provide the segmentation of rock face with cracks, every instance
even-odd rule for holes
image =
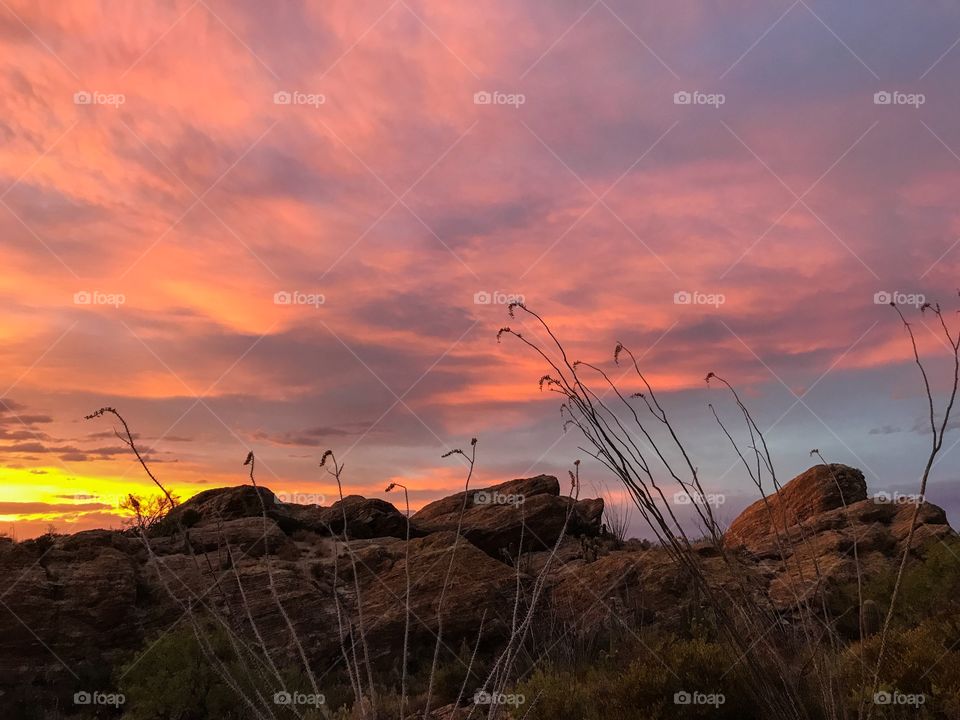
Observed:
[[[512,557],[523,551],[550,547],[555,544],[566,524],[566,535],[598,535],[602,526],[603,501],[599,499],[577,501],[561,495],[559,482],[556,477],[541,475],[533,478],[513,480],[491,487],[463,492],[431,503],[413,515],[412,522],[417,529],[426,533],[442,531],[456,532],[459,522],[462,535],[474,545],[497,559],[505,553]]]

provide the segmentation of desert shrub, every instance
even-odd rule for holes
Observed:
[[[903,602],[898,605],[896,617],[905,625],[912,625],[951,609],[955,614],[960,598],[960,540],[955,538],[945,542],[935,542],[927,547],[923,560],[908,567],[900,590]],[[886,575],[883,579],[885,585],[893,582]],[[888,576],[895,574],[892,567],[888,572]]]
[[[537,671],[517,689],[528,706],[532,705],[528,716],[530,720],[551,720],[555,718],[579,718],[583,720],[667,720],[703,717],[718,720],[748,720],[758,717],[745,690],[743,677],[738,665],[719,644],[696,638],[692,639],[667,639],[653,644],[626,664],[619,660],[567,669],[546,668]],[[699,702],[684,703],[696,693],[700,693]],[[723,702],[705,704],[710,694]],[[526,708],[520,708],[518,716],[523,716]]]
[[[322,536],[314,530],[305,528],[299,528],[291,532],[290,536],[294,541],[306,543],[310,545],[316,545]]]
[[[466,702],[477,690],[481,689],[490,671],[491,665],[490,658],[481,654],[476,657],[470,670],[470,677],[467,679],[467,669],[470,665],[472,650],[464,640],[459,650],[457,658],[448,653],[444,661],[437,666],[434,690],[438,705],[442,705],[456,702],[463,687],[463,695],[462,702]],[[429,673],[429,668],[425,668],[421,674]]]
[[[921,553],[921,558],[910,563],[905,570],[900,590],[900,597],[892,621],[892,627],[901,630],[913,628],[931,618],[956,614],[960,608],[960,539],[953,538],[942,542],[935,541],[927,545]],[[867,637],[876,632],[887,610],[897,571],[896,565],[891,563],[880,573],[866,578],[863,587],[863,598],[865,605],[865,627]],[[852,640],[859,640],[859,619],[857,609],[857,586],[853,582],[831,589],[827,595],[829,602],[829,612],[842,636]]]
[[[916,718],[960,718],[960,618],[953,616],[928,620],[913,628],[890,633],[881,671],[879,692],[887,696],[881,697],[874,716],[881,718],[911,717]],[[842,667],[847,686],[851,688],[848,698],[851,709],[855,709],[861,697],[870,704],[875,701],[868,688],[858,691],[862,669],[859,644],[854,644],[844,651]],[[864,643],[862,649],[866,667],[873,668],[877,660],[879,637],[874,635]],[[906,696],[922,699],[917,704],[910,704]],[[900,701],[882,702],[899,695]]]
[[[604,505],[603,518],[604,522],[603,526],[605,530],[616,542],[617,549],[623,546],[627,539],[630,528],[632,513],[631,507],[626,500],[614,500],[606,499]]]
[[[134,720],[163,720],[168,719],[201,720],[221,713],[224,718],[240,717],[235,707],[235,698],[230,688],[220,678],[208,662],[190,626],[182,626],[157,640],[152,647],[148,644],[120,673],[120,688],[125,695],[128,716]],[[214,633],[213,643],[218,655],[228,663],[235,659],[221,633]]]
[[[238,693],[225,681],[199,643],[192,627],[186,624],[150,642],[117,672],[117,682],[126,699],[124,718],[131,720],[239,720],[249,716],[249,709],[239,700]],[[274,678],[268,679],[259,672],[256,660],[245,650],[239,655],[222,627],[206,622],[202,631],[217,662],[223,663],[233,678],[242,684],[242,693],[253,698],[258,693],[269,700],[280,690],[311,692],[303,675],[297,671],[281,669],[283,687]],[[304,716],[304,720],[319,718],[320,714],[312,710]],[[276,717],[284,718],[283,706],[277,706]]]

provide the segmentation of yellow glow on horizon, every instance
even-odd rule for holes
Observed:
[[[116,515],[120,519],[125,515],[119,508],[120,501],[131,493],[141,496],[159,495],[161,491],[147,479],[135,479],[97,475],[81,475],[69,473],[59,466],[29,468],[0,468],[0,504],[11,503],[40,503],[52,506],[49,511],[14,513],[0,513],[0,522],[12,522],[46,520],[53,522],[66,516],[92,512]],[[204,489],[194,485],[174,484],[167,488],[183,501]],[[94,510],[83,506],[93,504],[102,504],[110,507]],[[77,505],[76,511],[69,511],[69,505]]]

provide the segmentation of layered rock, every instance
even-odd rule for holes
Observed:
[[[731,525],[725,536],[727,548],[744,550],[761,573],[769,578],[768,596],[778,609],[787,609],[804,601],[819,588],[828,589],[856,581],[858,565],[861,574],[870,577],[891,567],[902,555],[915,512],[918,520],[911,548],[916,555],[931,541],[955,535],[942,508],[910,496],[895,497],[884,494],[868,497],[863,474],[858,470],[842,464],[814,466],[788,483],[777,493],[748,507]]]
[[[262,487],[240,486],[231,488],[218,488],[200,493],[176,508],[164,521],[159,529],[160,534],[171,534],[180,527],[190,528],[205,522],[210,523],[266,516],[286,533],[308,530],[325,535],[343,535],[346,520],[347,536],[353,538],[393,537],[402,538],[406,536],[407,518],[390,503],[380,499],[350,495],[328,507],[317,505],[303,505],[284,502],[268,489]]]
[[[838,464],[814,466],[785,485],[779,491],[753,503],[734,520],[726,534],[727,544],[732,546],[741,545],[749,547],[756,543],[763,543],[776,531],[782,531],[808,519],[866,499],[866,485],[863,474],[859,470]]]
[[[556,477],[541,475],[533,478],[513,480],[490,487],[462,492],[429,504],[413,515],[412,522],[417,529],[425,533],[444,531],[455,532],[459,526],[464,537],[476,546],[496,558],[551,546],[557,541],[566,526],[566,535],[598,535],[602,529],[603,499],[577,501],[560,495],[560,485]]]

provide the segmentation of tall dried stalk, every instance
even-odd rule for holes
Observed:
[[[134,437],[126,421],[120,413],[114,407],[103,407],[84,417],[85,421],[86,420],[102,417],[106,414],[111,414],[117,418],[124,428],[124,433],[122,434],[115,430],[115,435],[131,449],[140,464],[150,479],[164,494],[171,510],[175,507],[177,503],[174,497],[162,484],[153,473],[135,444]]]
[[[342,486],[342,479],[343,465],[338,463],[335,454],[332,450],[326,450],[321,458],[320,467],[324,468],[329,460],[333,470],[327,468],[328,473],[334,478],[337,484],[342,514],[344,545],[350,557],[356,599],[358,623],[358,627],[364,664],[366,670],[371,706],[376,707],[377,696],[367,640],[366,629],[363,612],[363,605],[355,557],[349,544],[348,529],[348,520]],[[366,714],[366,705],[361,696],[361,714]]]
[[[937,318],[940,329],[949,345],[953,362],[952,383],[945,405],[941,422],[937,423],[934,398],[926,368],[920,356],[915,335],[911,326],[896,303],[891,302],[909,336],[914,360],[921,374],[928,407],[928,420],[932,436],[930,450],[921,476],[918,500],[915,504],[914,510],[881,632],[878,656],[873,675],[872,693],[876,693],[880,683],[880,675],[887,645],[887,640],[900,592],[905,568],[910,554],[916,530],[919,513],[925,497],[929,477],[937,457],[941,451],[960,384],[960,331],[955,338],[945,320],[939,304],[925,303],[921,308],[921,313],[931,311]],[[872,705],[866,713],[869,720],[874,709]]]
[[[275,718],[273,709],[260,691],[256,682],[251,682],[256,698],[252,698],[243,691],[240,683],[227,666],[218,656],[212,642],[205,633],[203,625],[198,619],[191,599],[184,601],[172,588],[162,572],[163,565],[155,552],[148,533],[152,523],[136,498],[131,495],[128,501],[136,516],[136,529],[149,558],[157,572],[158,579],[166,592],[176,604],[180,606],[190,623],[199,647],[204,656],[218,675],[256,717],[271,720]],[[175,498],[157,478],[136,446],[133,435],[126,421],[115,408],[105,407],[89,415],[85,419],[99,418],[108,413],[114,415],[121,423],[125,431],[123,435],[116,431],[116,435],[131,448],[144,471],[163,493],[168,504],[168,512],[176,506]],[[230,626],[216,613],[210,615],[223,627],[238,659],[250,658],[257,662],[263,663],[255,652],[244,643],[239,642]],[[269,655],[253,621],[244,595],[243,603],[267,660],[267,664],[282,688],[282,678]],[[186,529],[183,525],[181,518],[176,516],[176,528],[182,538],[185,549],[193,560],[198,572],[202,575]],[[202,604],[202,596],[196,597],[191,588],[178,577],[174,575],[186,591],[193,596]],[[248,679],[252,680],[254,671],[244,662],[240,663]],[[256,672],[260,679],[266,678],[262,668],[257,668]],[[252,470],[252,452],[248,458]],[[215,577],[215,586],[219,587],[219,580]],[[231,566],[236,567],[231,556]],[[238,578],[238,582],[242,595],[243,591]],[[299,713],[293,710],[294,715],[300,717]],[[266,543],[266,529],[263,537]]]
[[[518,312],[533,319],[535,328],[547,334],[545,345],[505,326],[497,336],[509,335],[518,339],[546,362],[551,371],[540,379],[541,388],[560,394],[563,399],[561,409],[567,424],[576,427],[588,442],[589,448],[580,448],[614,473],[630,494],[641,515],[678,565],[684,568],[716,614],[719,627],[732,651],[744,664],[752,680],[750,687],[758,704],[770,718],[798,719],[807,717],[795,679],[785,662],[767,636],[768,627],[759,627],[755,618],[767,615],[747,591],[732,606],[723,600],[723,592],[710,583],[686,530],[675,514],[658,477],[662,473],[693,497],[707,497],[695,464],[652,387],[640,369],[635,356],[620,342],[613,355],[617,361],[623,353],[629,357],[636,374],[646,390],[630,397],[642,401],[648,416],[661,426],[668,438],[668,447],[681,458],[679,467],[675,467],[661,442],[657,440],[631,403],[602,369],[588,363],[570,360],[564,347],[542,317],[518,302],[508,307],[512,318]],[[723,534],[708,502],[692,504],[695,512],[712,542],[724,557]],[[607,389],[603,396],[591,388],[582,373],[583,369],[600,378]],[[628,430],[621,418],[604,399],[607,392],[613,394],[621,411],[632,421]],[[650,449],[641,449],[635,439],[638,432]]]
[[[400,708],[399,712],[400,720],[404,720],[404,714],[407,701],[407,677],[410,622],[410,596],[411,590],[410,567],[410,531],[411,527],[410,516],[411,518],[408,487],[400,483],[393,482],[386,488],[385,492],[390,492],[396,487],[402,488],[404,492],[405,504],[406,538],[405,555],[405,595],[404,599],[405,619],[402,656],[401,689]]]
[[[266,507],[260,490],[256,483],[255,474],[256,459],[254,453],[249,451],[243,466],[249,466],[249,478],[259,501],[262,515],[263,531],[262,539],[264,546],[264,556],[267,568],[269,588],[274,602],[284,622],[301,659],[302,665],[311,683],[312,688],[315,695],[321,695],[319,688],[298,633],[282,603],[276,588],[268,542],[268,521]]]
[[[454,540],[449,561],[437,605],[437,626],[436,641],[430,670],[426,700],[423,716],[424,720],[428,719],[440,648],[442,642],[443,620],[442,614],[444,601],[451,577],[462,528],[463,518],[467,508],[469,487],[475,469],[477,438],[472,438],[470,445],[470,455],[458,448],[442,454],[444,458],[459,454],[468,461],[468,470],[464,485],[463,499],[458,517]]]

